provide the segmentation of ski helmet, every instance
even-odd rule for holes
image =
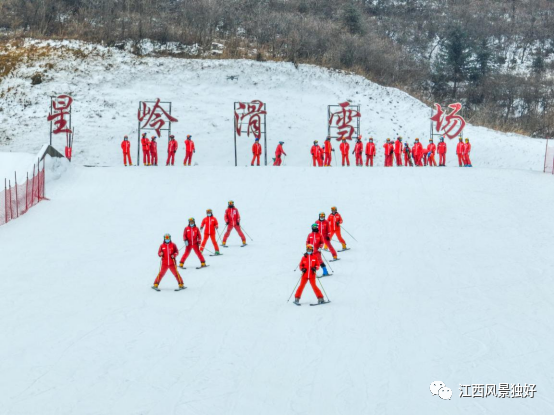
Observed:
[[[147,133],[145,132],[143,133],[142,134],[143,137],[147,135]]]
[[[326,141],[328,141],[332,138],[329,136],[328,136],[326,137]]]
[[[370,142],[373,142],[373,138],[371,136],[369,139]]]
[[[469,139],[467,137],[465,140],[466,143],[469,143]]]
[[[459,137],[459,141],[463,141],[463,138],[461,137]]]
[[[314,140],[314,144],[318,144],[318,140]]]
[[[323,219],[323,221],[326,217],[326,214],[324,212],[320,212],[319,214],[319,218],[320,220]]]
[[[306,252],[309,253],[311,252],[312,254],[314,249],[313,245],[309,244],[307,244],[306,247]]]
[[[404,145],[406,147],[410,146],[409,145],[407,141]]]
[[[332,208],[331,206],[331,210],[333,213],[337,212],[337,209],[334,205]]]
[[[261,138],[257,137],[256,136],[255,141],[259,141],[260,139]]]
[[[187,139],[191,139],[192,136],[191,135],[187,135]]]
[[[390,138],[387,138],[386,141],[389,142],[390,142]]]
[[[174,139],[175,136],[173,135],[168,136],[171,138],[169,139]]]
[[[156,137],[157,136],[151,136],[151,138],[153,141]]]
[[[189,225],[194,224],[195,224],[195,219],[191,217],[191,218],[188,219]]]
[[[128,136],[126,134],[124,137],[124,140],[128,140]]]
[[[416,137],[415,142],[419,142],[419,139],[417,138]]]
[[[403,140],[401,136],[397,136],[399,137],[397,138],[400,142],[401,141]]]
[[[428,141],[431,143],[433,143],[433,139],[432,138]]]
[[[316,232],[320,230],[319,229],[318,224],[312,224],[312,231]]]
[[[207,209],[206,212],[206,214],[210,216],[211,214],[212,216],[212,209]]]
[[[228,206],[230,207],[234,207],[234,201],[230,200],[229,202],[228,200]]]
[[[279,141],[279,144],[282,145],[284,144],[284,141]]]
[[[444,137],[441,137],[440,140],[440,142],[444,142]]]
[[[168,243],[171,241],[171,235],[169,233],[165,233],[167,234],[164,234],[164,240],[167,244]]]

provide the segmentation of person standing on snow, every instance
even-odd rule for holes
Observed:
[[[353,154],[355,154],[356,166],[363,166],[363,156],[362,158],[363,150],[363,144],[361,140],[361,137],[359,137],[354,147]]]
[[[341,224],[344,222],[341,216],[338,212],[336,207],[331,207],[331,215],[330,213],[327,219],[329,226],[329,232],[330,230],[329,236],[331,240],[336,233],[338,239],[342,246],[342,250],[347,250],[346,243],[341,234]]]
[[[465,166],[463,152],[464,147],[463,138],[461,137],[459,137],[459,143],[457,144],[456,153],[457,157],[458,155],[459,167],[462,167],[464,164]]]
[[[385,160],[384,165],[386,167],[392,167],[392,155],[394,150],[394,146],[391,142],[390,138],[387,138],[385,144],[383,145],[384,151]]]
[[[420,143],[418,138],[416,138],[414,144],[412,148],[412,153],[414,160],[415,165],[418,166],[422,166],[421,159],[423,151],[423,149],[421,143]]]
[[[317,165],[319,161],[319,153],[320,149],[317,140],[314,140],[313,145],[310,152],[312,156],[313,167],[316,167],[316,163]]]
[[[328,136],[325,141],[324,148],[324,157],[325,155],[324,162],[324,166],[326,167],[330,167],[332,159],[331,152],[335,150],[332,147],[331,140],[332,139]]]
[[[178,143],[175,139],[175,135],[170,135],[170,139],[168,145],[168,156],[166,164],[166,166],[170,166],[168,165],[174,166],[175,156],[178,147]]]
[[[158,274],[152,287],[155,291],[161,291],[158,287],[161,281],[168,269],[171,271],[176,278],[179,286],[176,290],[180,290],[185,289],[183,281],[176,268],[175,259],[179,253],[177,246],[172,242],[170,234],[164,234],[164,240],[160,247],[158,251],[158,256],[161,257],[160,271]]]
[[[152,165],[157,166],[158,162],[157,146],[156,137],[157,136],[152,136],[150,144],[150,148],[151,162]]]
[[[143,154],[143,164],[146,166],[150,166],[151,162],[150,155],[150,141],[147,137],[147,133],[143,133],[142,135],[141,142]]]
[[[192,249],[196,254],[201,262],[201,268],[206,267],[205,260],[199,247],[201,241],[199,229],[196,226],[194,218],[189,218],[189,225],[185,229],[183,234],[183,238],[186,247],[185,252],[182,257],[179,264],[179,268],[184,268],[184,264],[190,253]]]
[[[471,145],[468,138],[465,139],[465,143],[463,146],[463,155],[464,167],[472,167],[471,161],[470,159]]]
[[[404,162],[405,166],[413,166],[411,154],[411,151],[408,142],[406,142],[404,146],[403,152],[404,154]]]
[[[257,166],[260,166],[260,157],[262,153],[262,148],[258,137],[256,137],[254,143],[252,147],[253,158],[251,162],[251,166],[254,166],[254,163],[257,162]]]
[[[341,152],[342,156],[342,165],[344,168],[346,162],[347,166],[350,166],[349,159],[349,150],[350,148],[349,143],[346,142],[346,138],[343,137],[340,145],[339,148]]]
[[[444,141],[444,137],[441,137],[439,143],[437,147],[437,152],[439,155],[439,167],[441,166],[445,167],[445,158],[447,151],[447,146],[445,142]]]
[[[324,149],[323,144],[321,147],[317,146],[316,147],[316,158],[318,166],[318,167],[322,167],[324,162]]]
[[[185,146],[185,150],[186,152],[184,162],[184,166],[191,166],[192,156],[194,152],[195,154],[195,146],[191,135],[187,135],[187,137],[185,141],[184,140]]]
[[[282,161],[281,156],[282,155],[288,156],[285,154],[283,147],[284,142],[282,141],[280,141],[276,149],[275,154],[275,158],[273,166],[281,166]]]
[[[123,153],[124,165],[127,166],[127,160],[129,164],[131,167],[132,165],[132,161],[130,151],[131,144],[130,143],[126,134],[121,144],[121,146]]]
[[[200,227],[201,231],[204,230],[204,237],[200,246],[200,251],[203,252],[207,242],[208,238],[211,238],[212,243],[215,251],[214,255],[220,255],[219,248],[216,239],[216,230],[218,230],[218,223],[217,218],[213,217],[213,213],[211,209],[206,210],[206,216],[203,220]]]
[[[432,138],[429,140],[429,144],[427,148],[428,160],[429,167],[430,166],[437,166],[435,159],[436,146],[434,143]]]
[[[317,225],[325,247],[323,248],[328,248],[332,255],[334,261],[338,260],[336,251],[332,245],[329,232],[330,226],[329,228],[329,223],[326,219],[326,216],[324,212],[319,213],[319,220],[315,222]]]
[[[319,268],[317,259],[315,255],[313,246],[307,244],[306,252],[303,256],[299,265],[302,275],[300,284],[295,294],[295,298],[294,303],[300,307],[300,299],[307,282],[309,281],[318,300],[318,304],[322,304],[326,303],[322,293],[317,286],[316,281],[316,273]]]
[[[402,138],[400,135],[395,142],[394,145],[394,153],[396,161],[396,165],[398,166],[402,166],[402,160],[401,156],[403,148],[402,143]]]
[[[236,209],[234,205],[234,201],[229,201],[227,210],[225,211],[224,220],[226,224],[227,229],[222,241],[222,246],[227,248],[226,243],[228,238],[232,230],[235,229],[239,235],[242,241],[242,246],[246,246],[246,239],[244,235],[241,230],[240,223],[240,215],[238,209]]]
[[[312,228],[312,232],[308,236],[306,242],[307,245],[312,245],[314,249],[314,252],[323,271],[323,276],[329,276],[326,266],[321,255],[321,251],[323,244],[322,238],[317,224],[313,224],[311,228]]]
[[[370,167],[373,167],[373,160],[376,154],[376,150],[375,145],[373,142],[373,138],[370,137],[368,142],[366,145],[365,154],[366,152],[366,168],[370,162]]]

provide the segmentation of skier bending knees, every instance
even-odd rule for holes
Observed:
[[[314,247],[308,244],[306,247],[306,252],[303,256],[299,265],[302,275],[300,284],[295,294],[295,298],[294,303],[298,305],[304,289],[308,281],[309,281],[318,300],[318,303],[325,303],[323,295],[317,286],[316,281],[316,273],[319,268],[318,261],[314,252]]]

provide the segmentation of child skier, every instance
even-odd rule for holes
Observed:
[[[219,248],[216,239],[216,231],[218,228],[218,223],[217,218],[213,217],[213,213],[211,209],[206,210],[206,216],[201,224],[200,230],[204,229],[204,237],[200,246],[200,250],[202,253],[204,249],[208,239],[210,237],[215,251],[214,255],[220,255]]]
[[[161,290],[158,287],[161,281],[168,269],[173,273],[177,280],[179,287],[176,291],[180,290],[185,289],[183,281],[176,268],[175,259],[179,252],[177,247],[171,240],[170,234],[164,234],[164,240],[159,249],[158,254],[161,259],[160,271],[156,278],[152,289],[159,291]]]
[[[123,153],[124,165],[127,166],[127,160],[129,164],[131,167],[132,165],[130,150],[131,145],[126,134],[121,144],[121,146]]]
[[[306,247],[306,252],[303,256],[299,265],[302,275],[300,284],[295,294],[295,298],[294,303],[300,307],[300,299],[307,282],[309,281],[318,300],[318,304],[326,303],[322,293],[317,286],[316,281],[316,273],[319,268],[318,261],[314,252],[314,247],[309,244]]]
[[[189,225],[185,229],[183,234],[183,238],[186,247],[185,252],[180,261],[179,266],[180,268],[184,268],[184,264],[190,253],[192,249],[196,254],[201,262],[200,268],[206,267],[205,260],[199,247],[201,241],[199,229],[196,226],[194,218],[189,218]]]
[[[330,234],[329,236],[331,240],[336,233],[337,238],[342,245],[342,251],[347,250],[346,243],[341,234],[341,229],[340,225],[344,222],[341,216],[338,212],[336,207],[331,207],[331,211],[333,211],[329,215],[327,219],[329,224]]]
[[[227,228],[227,230],[223,237],[222,246],[227,248],[226,242],[232,230],[235,229],[241,238],[242,242],[242,246],[246,246],[246,239],[240,228],[240,215],[238,209],[236,209],[234,205],[234,201],[229,201],[227,210],[225,212],[224,218]]]

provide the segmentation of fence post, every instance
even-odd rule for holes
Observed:
[[[28,172],[27,171],[26,180],[26,187],[25,191],[26,201],[26,206],[25,210],[27,213],[28,209],[28,184],[29,180],[28,176]]]
[[[10,219],[11,221],[13,218],[12,202],[11,199],[11,181],[8,181],[8,185],[9,199]]]
[[[42,191],[43,195],[43,198],[45,198],[45,157],[43,160],[43,173],[42,177],[43,183]]]
[[[33,174],[32,183],[31,198],[31,202],[30,206],[33,206],[34,204],[34,190],[35,182],[34,177],[35,179],[35,165],[33,165]]]
[[[16,204],[16,216],[19,217],[18,206],[18,198],[17,181],[17,174],[15,170],[14,175],[15,188],[16,200],[15,198]]]
[[[37,204],[40,202],[41,198],[41,193],[40,174],[40,159],[37,159],[37,179],[38,177],[37,185],[38,189],[37,196]]]
[[[7,179],[5,179],[5,193],[4,191],[5,197],[5,223],[9,222],[8,221],[8,217],[7,216],[8,212],[7,205]]]

